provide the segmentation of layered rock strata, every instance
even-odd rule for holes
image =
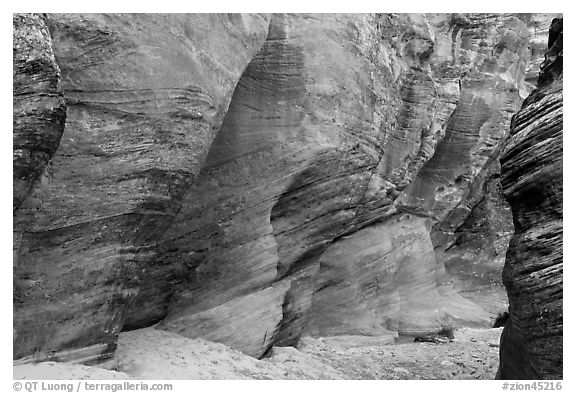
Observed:
[[[499,247],[500,259],[491,256],[477,262],[476,283],[460,285],[444,267],[443,250],[455,242],[453,233],[483,198],[483,189],[502,146],[510,118],[519,105],[518,88],[523,82],[528,32],[517,18],[502,16],[327,16],[277,15],[272,18],[267,41],[242,76],[223,124],[199,177],[183,199],[183,208],[161,242],[147,283],[135,301],[151,313],[134,312],[129,327],[140,327],[161,320],[161,327],[191,337],[205,337],[230,344],[258,357],[271,345],[293,345],[301,335],[384,334],[389,331],[415,335],[457,325],[489,326],[507,306],[505,295],[497,283],[505,251],[495,238],[508,240],[510,230],[482,239],[481,246]],[[461,294],[484,291],[481,302]]]
[[[58,150],[14,216],[17,236],[14,304],[15,358],[97,361],[113,354],[119,331],[152,325],[188,336],[219,341],[259,358],[274,345],[294,345],[302,335],[367,334],[420,334],[457,326],[489,326],[507,304],[496,278],[511,230],[495,179],[510,117],[518,110],[528,56],[529,30],[519,17],[505,14],[439,15],[51,15],[46,16],[67,108],[66,126]],[[476,260],[471,254],[485,250]]]
[[[511,126],[511,134],[502,156],[502,185],[513,212],[515,231],[507,254],[503,277],[510,302],[510,315],[503,332],[501,342],[499,377],[503,379],[563,379],[563,169],[562,165],[563,145],[563,19],[554,19],[550,27],[548,50],[539,75],[536,89],[524,102],[521,110],[514,116]]]
[[[59,145],[66,117],[66,107],[62,89],[60,85],[60,69],[55,60],[52,48],[52,41],[43,16],[28,14],[16,14],[13,18],[13,184],[13,210],[16,211],[42,175],[47,164]]]
[[[180,200],[198,172],[226,112],[237,81],[265,38],[269,18],[257,15],[105,15],[49,14],[46,19],[52,38],[52,49],[61,71],[60,81],[67,105],[66,127],[57,152],[52,159],[50,166],[15,216],[15,230],[21,238],[17,255],[14,327],[17,335],[14,345],[16,358],[38,354],[43,357],[96,359],[113,351],[117,334],[122,327],[124,310],[139,289],[143,272],[141,261],[151,257],[158,238],[171,224],[180,207]],[[21,56],[28,56],[27,48],[20,47]],[[39,130],[48,136],[49,128]]]
[[[553,18],[562,18],[562,14],[519,14],[518,17],[525,22],[529,30],[531,37],[530,42],[528,46],[529,50],[529,57],[526,69],[525,79],[527,83],[527,87],[526,91],[521,91],[521,95],[523,99],[536,87],[540,71],[540,65],[548,49],[549,41],[549,30],[550,24]]]

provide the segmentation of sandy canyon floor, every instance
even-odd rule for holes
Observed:
[[[221,344],[198,339],[189,339],[176,334],[150,328],[121,333],[116,358],[106,368],[49,362],[14,366],[14,379],[494,379],[498,365],[498,352],[499,340],[502,329],[460,329],[454,332],[454,340],[444,342],[418,342],[396,343],[392,337],[374,337],[344,336],[314,339],[307,337],[302,339],[298,348],[286,347],[275,347],[268,358],[258,360]]]

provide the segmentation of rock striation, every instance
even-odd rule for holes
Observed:
[[[13,18],[13,184],[13,210],[16,211],[39,179],[58,146],[63,132],[66,115],[66,106],[60,82],[60,69],[55,60],[52,48],[52,42],[45,19],[41,16],[30,14],[15,14]]]
[[[15,234],[14,357],[20,361],[49,360],[102,361],[114,353],[119,332],[153,325],[183,336],[217,341],[259,358],[275,346],[296,345],[302,335],[419,335],[460,326],[490,326],[508,304],[499,278],[512,228],[509,209],[498,187],[499,160],[513,114],[520,109],[520,92],[528,89],[525,79],[531,35],[524,17],[509,14],[349,15],[284,14],[264,15],[52,15],[25,16],[46,24],[66,106],[66,123],[58,148],[44,171],[29,169],[31,182],[14,217]],[[26,58],[30,49],[15,46],[15,53]],[[53,128],[43,125],[36,132],[48,135]]]
[[[527,63],[525,79],[527,83],[526,90],[520,92],[523,99],[536,87],[540,71],[540,65],[548,49],[549,41],[549,29],[552,18],[562,18],[562,14],[520,14],[517,16],[525,22],[530,32],[531,36],[530,42],[528,46],[530,55]]]
[[[259,357],[272,345],[294,345],[302,334],[318,336],[345,334],[382,335],[391,331],[406,335],[416,335],[453,326],[490,326],[497,314],[507,309],[505,293],[497,284],[505,250],[495,238],[508,240],[511,228],[481,241],[480,249],[496,240],[501,261],[476,260],[476,283],[462,286],[444,266],[443,250],[455,242],[453,234],[482,198],[482,189],[502,147],[509,120],[519,106],[518,88],[523,84],[529,34],[520,20],[510,16],[329,15],[318,18],[302,15],[273,15],[266,43],[247,68],[236,89],[230,108],[197,181],[189,190],[173,226],[164,234],[147,283],[137,298],[135,310],[147,309],[155,314],[138,313],[131,327],[141,327],[162,319],[161,327],[188,337],[203,337],[223,342]],[[243,343],[232,337],[230,326],[241,326]],[[459,293],[477,293],[482,302]],[[465,248],[457,242],[452,251]]]
[[[181,197],[199,171],[205,156],[226,112],[237,81],[266,36],[268,17],[257,15],[107,15],[49,14],[46,21],[52,38],[52,49],[61,72],[60,80],[68,108],[64,135],[47,171],[14,218],[15,231],[21,238],[17,254],[14,326],[16,333],[14,357],[49,356],[57,359],[80,358],[88,361],[113,352],[117,334],[122,327],[124,310],[138,290],[143,270],[139,260],[148,258],[158,238],[171,224],[180,206]],[[27,48],[21,47],[23,57],[28,56]],[[39,132],[47,135],[50,130],[42,128]]]
[[[563,252],[563,171],[562,167],[563,133],[563,19],[554,19],[550,27],[547,52],[537,81],[537,87],[524,102],[521,109],[512,120],[510,136],[502,156],[502,185],[513,212],[515,232],[510,244],[502,277],[510,300],[510,315],[503,332],[501,342],[499,377],[503,379],[563,379]]]

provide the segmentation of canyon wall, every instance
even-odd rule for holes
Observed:
[[[512,120],[510,137],[502,156],[502,185],[513,212],[515,230],[506,258],[503,277],[510,301],[510,316],[505,326],[501,341],[499,377],[503,379],[563,379],[563,166],[563,19],[554,19],[550,27],[548,50],[537,81],[537,87],[524,102],[521,109]]]
[[[15,14],[13,20],[13,211],[16,211],[39,179],[50,159],[58,147],[63,132],[66,115],[66,106],[60,82],[60,69],[54,58],[51,38],[43,16],[29,14]]]
[[[446,15],[298,15],[50,15],[35,18],[38,28],[14,19],[15,32],[34,28],[42,31],[53,97],[65,99],[66,119],[61,140],[39,164],[24,168],[17,178],[27,182],[25,192],[15,190],[14,358],[23,361],[50,359],[98,362],[114,354],[118,331],[153,325],[186,336],[219,341],[259,358],[273,345],[294,345],[302,335],[381,334],[419,335],[459,326],[489,326],[508,306],[499,278],[512,228],[509,208],[502,198],[498,182],[499,160],[512,116],[520,107],[520,94],[532,89],[524,79],[531,57],[531,34],[525,16],[498,14]],[[63,116],[35,126],[34,132],[56,139],[62,131]],[[15,45],[15,81],[17,55],[26,58],[31,49]]]
[[[222,122],[238,79],[266,37],[268,17],[256,15],[104,15],[50,14],[46,18],[52,41],[52,51],[60,69],[60,82],[66,101],[66,125],[58,150],[33,191],[29,192],[14,218],[14,225],[19,241],[15,264],[15,297],[14,302],[15,358],[31,355],[92,360],[113,351],[117,334],[122,327],[124,310],[139,288],[143,270],[140,261],[150,257],[156,241],[171,224],[180,207],[180,200],[200,169],[212,141]],[[28,27],[17,22],[16,30]],[[49,128],[40,128],[37,132],[48,132]]]

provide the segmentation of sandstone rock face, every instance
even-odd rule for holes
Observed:
[[[44,173],[39,185],[22,205],[15,219],[15,230],[21,238],[15,275],[16,281],[14,324],[17,336],[14,345],[16,358],[37,353],[41,357],[54,351],[64,351],[50,356],[60,359],[77,358],[94,359],[113,350],[117,334],[122,327],[124,309],[138,289],[142,272],[139,261],[148,257],[158,238],[170,225],[180,206],[180,199],[196,175],[227,110],[233,90],[245,67],[260,47],[266,35],[268,18],[257,15],[51,15],[47,19],[55,57],[61,69],[61,82],[68,108],[65,130],[58,151],[51,161],[51,170]],[[49,137],[49,129],[42,134]]]
[[[529,57],[526,69],[525,79],[527,83],[525,92],[521,90],[521,97],[524,98],[536,87],[538,78],[540,71],[540,65],[548,49],[549,37],[549,29],[552,18],[562,18],[562,14],[519,14],[518,17],[525,22],[529,30],[531,36],[529,46]]]
[[[60,83],[60,69],[54,58],[51,39],[44,18],[38,15],[14,15],[13,22],[13,183],[13,210],[16,211],[39,179],[46,165],[58,147],[63,130],[66,116],[66,107]]]
[[[483,187],[479,187],[476,191],[482,193],[479,202],[474,206],[462,225],[455,230],[450,244],[444,253],[443,258],[446,271],[451,275],[453,284],[461,295],[479,305],[485,310],[491,312],[491,320],[495,313],[502,314],[507,311],[508,306],[507,297],[501,282],[502,269],[509,241],[513,231],[511,211],[507,203],[503,200],[500,183],[498,178],[499,166],[494,164],[493,171],[489,176]]]
[[[507,305],[498,278],[511,228],[497,184],[498,161],[511,117],[519,108],[531,38],[525,22],[513,15],[279,15],[48,15],[47,22],[68,108],[65,131],[50,167],[15,215],[15,231],[21,238],[17,251],[14,324],[16,333],[14,358],[100,360],[115,350],[117,332],[160,323],[159,327],[189,337],[201,337],[221,342],[259,358],[273,346],[295,345],[302,335],[365,334],[421,334],[455,326],[488,326]]]
[[[539,75],[536,89],[524,102],[521,110],[513,118],[510,137],[502,156],[502,186],[513,211],[515,231],[507,254],[503,277],[510,301],[510,316],[502,335],[501,346],[499,377],[503,379],[563,379],[563,256],[562,252],[563,236],[563,172],[562,168],[563,134],[563,42],[562,19],[555,19],[550,26],[548,50]]]
[[[510,230],[510,223],[475,247],[492,249],[484,259],[476,260],[475,283],[445,270],[443,254],[473,207],[484,201],[483,190],[494,168],[510,118],[519,105],[518,89],[523,83],[529,35],[523,23],[515,17],[487,15],[458,16],[444,15],[410,16],[332,15],[324,16],[274,15],[266,42],[241,78],[224,122],[197,180],[188,192],[173,226],[164,234],[158,252],[131,314],[130,327],[141,327],[162,319],[161,327],[189,337],[205,337],[209,325],[210,335],[234,346],[235,342],[225,338],[236,323],[250,327],[242,332],[253,339],[238,348],[257,357],[270,345],[293,345],[301,335],[382,334],[390,330],[402,334],[418,334],[457,325],[490,326],[498,313],[507,309],[505,293],[497,283]],[[252,297],[263,290],[274,291],[275,311],[262,312]],[[452,248],[452,256],[466,252],[460,242]],[[501,215],[479,206],[477,214]],[[488,217],[486,226],[498,226]],[[238,311],[231,314],[229,303]]]

